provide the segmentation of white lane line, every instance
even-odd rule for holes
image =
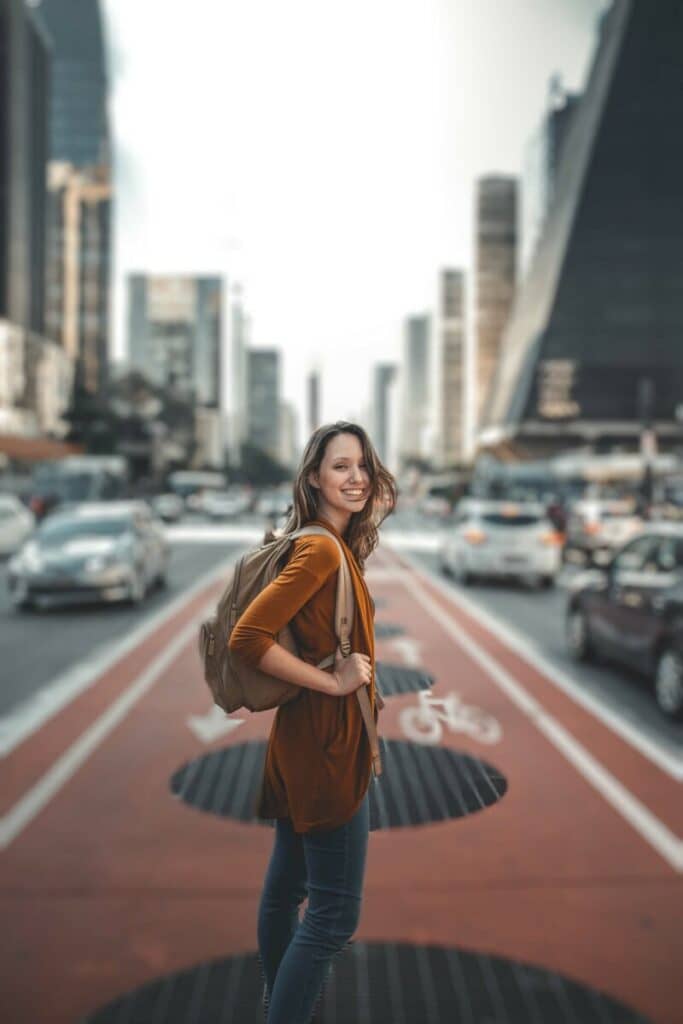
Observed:
[[[164,674],[186,645],[195,639],[198,621],[212,610],[213,605],[209,605],[190,622],[163,650],[131,684],[81,735],[54,763],[46,773],[26,792],[0,821],[0,849],[6,848],[40,813],[124,718],[134,706]]]
[[[683,757],[644,733],[626,717],[603,703],[575,682],[570,676],[555,665],[525,639],[523,635],[481,604],[450,587],[406,552],[402,552],[402,556],[416,573],[463,611],[479,622],[546,677],[557,688],[586,710],[678,783],[683,781]]]
[[[108,643],[83,663],[67,670],[58,676],[37,693],[0,719],[0,758],[7,755],[77,697],[91,687],[110,668],[144,641],[205,589],[227,574],[237,558],[233,555],[198,580],[191,586],[121,639]]]
[[[553,745],[577,771],[634,830],[677,872],[683,872],[683,842],[621,783],[580,743],[509,673],[475,641],[465,631],[424,589],[411,572],[406,571],[403,583],[407,590],[442,627],[461,649],[465,651],[473,661],[477,662],[497,686],[510,700]]]

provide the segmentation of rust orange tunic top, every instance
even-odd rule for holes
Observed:
[[[367,790],[371,774],[371,752],[355,693],[339,697],[302,687],[298,697],[277,709],[268,744],[262,790],[257,813],[264,818],[290,817],[296,833],[341,826],[355,814]],[[301,659],[315,665],[337,649],[334,621],[340,552],[333,539],[323,536],[306,536],[293,541],[288,562],[281,573],[255,598],[237,622],[230,637],[230,649],[254,667],[276,640],[276,634],[289,622]],[[328,521],[319,519],[312,521],[327,528],[342,543],[353,579],[355,608],[351,637],[352,650],[369,655],[373,668],[369,694],[374,714],[375,701],[373,603],[356,560],[340,534]]]

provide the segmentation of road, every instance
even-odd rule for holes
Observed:
[[[368,583],[376,598],[379,672],[387,698],[381,721],[385,772],[371,787],[372,832],[363,915],[356,942],[340,959],[325,992],[320,1019],[323,1024],[494,1024],[679,1024],[680,922],[683,909],[683,764],[672,733],[655,719],[623,715],[624,702],[648,699],[644,692],[616,699],[624,680],[609,669],[577,674],[563,659],[557,615],[562,596],[483,588],[465,592],[432,574],[429,545],[395,533],[369,562]],[[91,614],[100,631],[87,678],[27,729],[10,713],[2,794],[0,912],[14,924],[0,933],[4,1021],[97,1024],[188,1021],[251,1024],[260,1020],[254,919],[272,834],[252,813],[272,714],[215,714],[200,676],[195,647],[197,619],[221,591],[224,558],[234,556],[242,542],[181,529],[174,538],[177,557],[170,594],[154,596],[146,629],[138,634],[123,610]],[[59,630],[67,620],[75,644],[81,619],[72,612],[26,620],[47,625],[41,641],[63,652]],[[35,709],[54,688],[47,671],[36,674]],[[200,577],[195,590],[175,591]],[[71,671],[64,653],[58,672]]]

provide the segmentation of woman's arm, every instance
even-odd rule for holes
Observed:
[[[270,646],[258,664],[258,668],[267,673],[294,684],[334,696],[343,696],[356,690],[359,686],[369,683],[371,678],[371,669],[369,656],[355,652],[347,658],[337,659],[333,673],[326,672],[298,658],[280,645],[276,643]]]

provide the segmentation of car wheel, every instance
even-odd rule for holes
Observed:
[[[568,611],[566,621],[566,641],[569,652],[575,661],[587,661],[592,657],[592,650],[588,624],[585,614],[581,608],[573,607]]]
[[[547,589],[551,589],[555,586],[556,582],[556,577],[551,574],[542,576],[540,584],[542,588]]]
[[[666,650],[659,656],[655,676],[655,696],[660,710],[669,717],[675,719],[683,719],[683,657],[671,650]]]
[[[459,562],[456,573],[456,578],[459,583],[466,587],[471,585],[474,579],[472,573],[464,569]]]

